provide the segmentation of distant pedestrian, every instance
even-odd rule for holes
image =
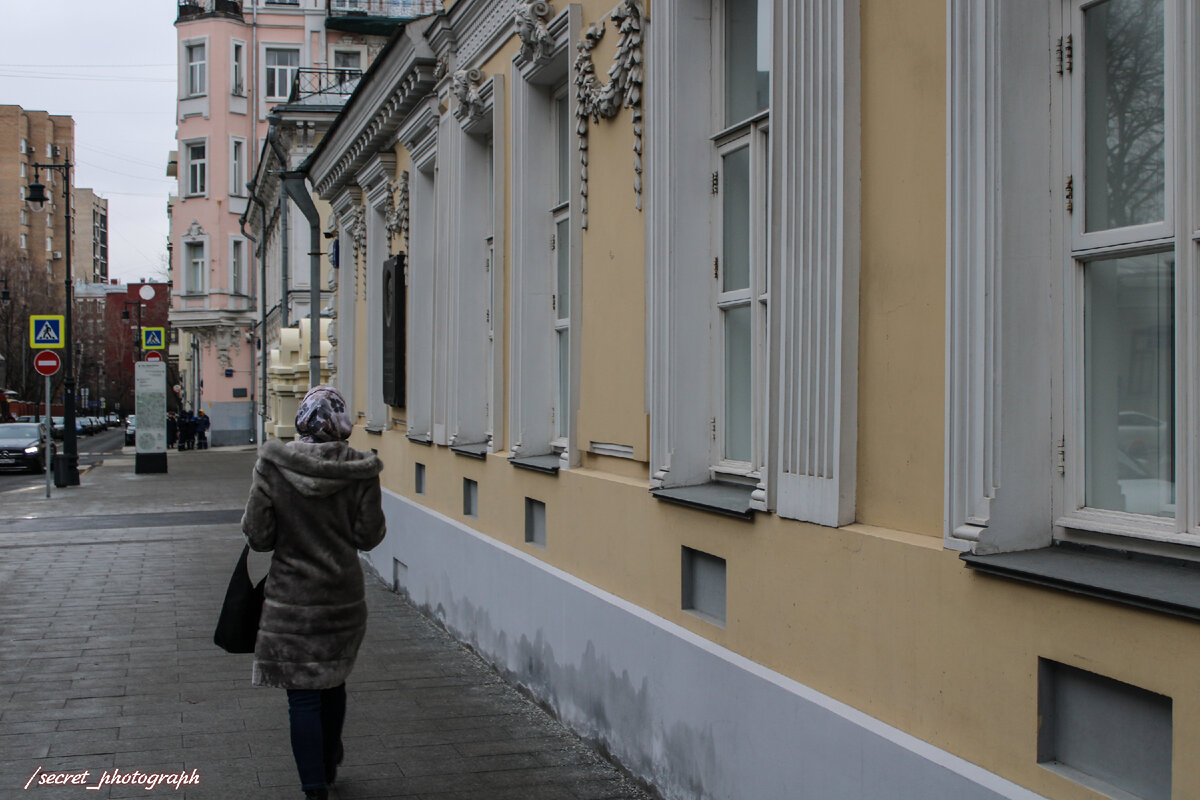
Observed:
[[[295,420],[299,440],[286,444],[270,439],[261,446],[242,523],[249,546],[257,551],[274,551],[267,580],[253,667],[253,684],[287,689],[292,749],[306,799],[325,800],[343,755],[341,736],[346,707],[345,683],[365,633],[367,615],[363,579],[357,551],[373,549],[385,536],[379,476],[382,465],[375,453],[356,451],[346,442],[354,426],[341,394],[331,387],[316,386],[306,394]]]
[[[169,411],[166,422],[167,446],[169,448],[175,447],[178,437],[178,426],[175,413]]]
[[[207,432],[211,424],[211,421],[203,410],[200,410],[195,419],[195,428],[197,449],[208,449],[208,443]]]
[[[185,410],[181,416],[179,422],[179,450],[190,450],[194,448],[195,425],[194,419],[190,410]]]

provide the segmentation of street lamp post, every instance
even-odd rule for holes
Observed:
[[[55,460],[55,482],[58,487],[79,484],[78,459],[75,418],[75,380],[73,362],[72,314],[73,308],[72,242],[71,175],[72,163],[68,155],[61,164],[34,164],[34,181],[27,188],[27,204],[32,212],[38,213],[44,209],[48,200],[45,193],[45,186],[39,181],[39,171],[45,169],[62,173],[65,214],[65,293],[66,307],[65,311],[64,404],[64,443],[62,458]]]

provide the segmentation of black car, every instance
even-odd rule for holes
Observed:
[[[38,472],[44,471],[45,463],[45,446],[42,427],[35,423],[9,423],[0,425],[0,468],[23,467]],[[56,446],[52,444],[51,455],[52,460],[56,455]]]

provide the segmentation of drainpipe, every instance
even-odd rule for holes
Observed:
[[[279,201],[280,205],[281,267],[281,298],[280,302],[281,324],[281,329],[289,326],[289,233],[287,196],[281,192]],[[268,127],[267,141],[280,163],[281,174],[285,174],[289,167],[289,161],[287,155],[276,140],[277,129],[274,124],[280,120],[274,115],[268,115],[269,129]]]
[[[319,333],[320,311],[320,272],[321,238],[319,214],[310,196],[303,171],[287,171],[282,174],[284,191],[298,206],[308,221],[310,228],[310,365],[309,373],[310,388],[320,384],[320,342]]]
[[[246,183],[249,198],[260,210],[262,225],[263,244],[259,244],[257,239],[245,230],[249,206],[239,219],[241,231],[245,238],[255,244],[260,262],[260,274],[259,287],[265,287],[266,275],[266,256],[265,247],[267,219],[265,206],[254,192],[254,183],[251,181]],[[258,340],[260,344],[259,351],[262,357],[262,365],[261,369],[263,412],[259,414],[259,423],[256,434],[259,443],[265,440],[265,418],[267,379],[267,355],[265,347],[266,319],[266,309],[265,298],[261,288],[257,293],[260,312],[259,336]],[[252,408],[256,407],[254,381],[251,380],[251,396]]]

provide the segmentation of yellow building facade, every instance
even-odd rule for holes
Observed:
[[[697,0],[554,3],[460,0],[396,33],[302,169],[332,211],[338,244],[332,377],[360,418],[352,443],[381,455],[389,536],[368,558],[381,576],[667,798],[1200,797],[1200,770],[1187,754],[1200,726],[1197,545],[1200,521],[1190,424],[1194,240],[1200,221],[1193,146],[1194,3],[1172,2]]]

